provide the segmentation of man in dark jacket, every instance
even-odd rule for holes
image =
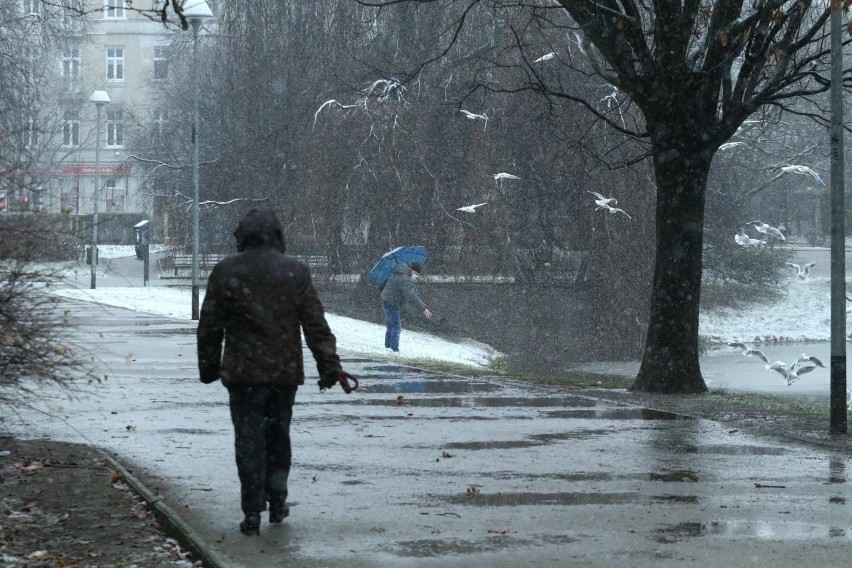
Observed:
[[[317,363],[321,388],[331,388],[344,375],[336,349],[336,340],[325,319],[323,307],[312,284],[309,269],[303,263],[285,255],[285,242],[280,224],[272,210],[251,210],[240,222],[235,234],[239,252],[224,259],[215,266],[210,275],[197,329],[198,361],[201,381],[208,384],[220,379],[229,392],[230,410],[235,433],[236,460],[241,486],[241,504],[245,517],[239,528],[245,534],[259,534],[260,514],[269,504],[269,522],[279,523],[288,515],[287,482],[291,463],[290,424],[297,387],[305,383],[300,330]]]
[[[400,263],[393,268],[390,276],[385,284],[381,294],[382,307],[386,317],[386,326],[385,347],[394,353],[399,352],[399,342],[401,331],[401,309],[408,303],[414,303],[428,320],[432,315],[424,303],[418,296],[414,285],[414,281],[422,270],[421,265],[417,263],[406,264]]]

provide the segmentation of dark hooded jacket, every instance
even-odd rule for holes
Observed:
[[[220,378],[225,386],[241,384],[285,385],[296,386],[304,383],[301,331],[316,361],[320,376],[339,372],[341,368],[336,349],[336,340],[325,319],[323,307],[312,284],[308,267],[294,258],[286,256],[282,229],[274,213],[267,210],[252,210],[241,220],[235,234],[239,252],[222,260],[212,270],[201,309],[197,333],[198,360],[201,382],[210,383]]]
[[[381,301],[399,310],[408,303],[412,303],[417,306],[420,311],[426,309],[425,303],[421,300],[417,294],[414,283],[411,277],[411,269],[408,264],[401,263],[394,266],[390,275],[381,293]]]

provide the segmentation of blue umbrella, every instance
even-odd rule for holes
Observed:
[[[380,285],[385,283],[390,276],[393,267],[399,264],[424,263],[428,257],[427,249],[423,246],[404,246],[392,250],[384,254],[372,269],[370,273],[371,282],[375,285]]]

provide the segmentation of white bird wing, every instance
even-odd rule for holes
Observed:
[[[752,355],[756,356],[766,363],[768,364],[770,361],[769,359],[762,351],[753,349],[749,349],[745,354],[748,355]]]
[[[744,350],[744,351],[748,349],[748,348],[744,343],[740,342],[728,342],[727,344],[730,346]]]
[[[459,112],[463,113],[466,117],[472,120],[476,118],[475,114],[469,111],[460,108]]]
[[[536,63],[546,61],[551,59],[555,56],[555,52],[551,52],[549,53],[544,55],[533,61]]]
[[[796,269],[798,271],[802,270],[801,269],[800,265],[799,265],[795,263],[785,262],[785,265],[789,266]]]
[[[597,199],[595,200],[602,200],[606,201],[604,200],[608,199],[601,194],[597,192],[591,191],[586,191],[586,193],[588,193],[592,195]]]
[[[506,179],[512,179],[517,180],[521,179],[521,178],[515,175],[507,173],[501,173],[494,174],[494,178],[495,180]]]

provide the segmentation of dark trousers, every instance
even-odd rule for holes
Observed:
[[[272,507],[283,505],[287,497],[287,485],[292,455],[289,431],[297,387],[232,385],[228,387],[232,422],[234,426],[236,462],[241,486],[241,507],[245,514],[265,511],[267,500]]]
[[[386,324],[385,347],[399,352],[399,343],[401,332],[401,316],[400,309],[392,306],[386,303],[382,303],[382,307],[386,318]]]

